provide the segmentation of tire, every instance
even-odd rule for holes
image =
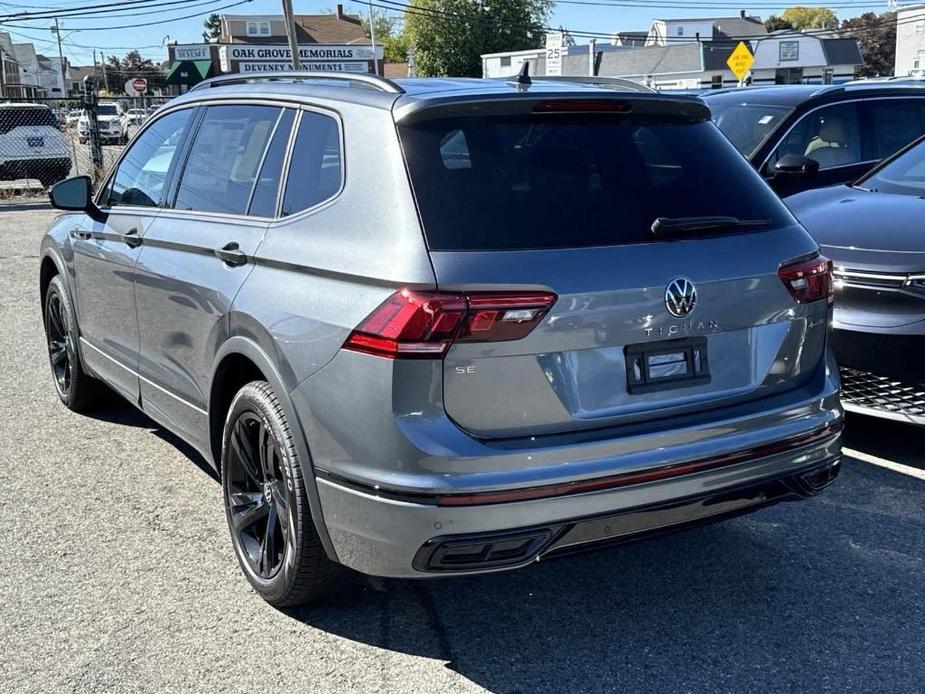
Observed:
[[[277,607],[286,607],[315,602],[329,593],[337,567],[326,555],[312,520],[298,456],[290,429],[273,389],[266,381],[254,381],[244,386],[234,397],[224,426],[221,459],[221,475],[226,516],[234,550],[242,570],[253,588],[267,602]]]
[[[49,358],[56,392],[62,403],[72,411],[80,413],[86,413],[102,404],[108,394],[101,383],[84,372],[80,362],[79,354],[76,348],[78,331],[76,316],[63,280],[59,274],[52,279],[44,297],[44,321]]]

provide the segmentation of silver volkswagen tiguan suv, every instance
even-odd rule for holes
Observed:
[[[618,82],[602,86],[550,80],[381,79],[372,76],[295,73],[282,78],[225,76],[202,83],[148,120],[95,194],[86,178],[68,179],[52,189],[52,203],[63,211],[42,241],[40,284],[51,366],[58,395],[71,410],[93,409],[104,383],[197,449],[220,473],[233,548],[248,580],[267,601],[284,606],[317,599],[335,582],[339,565],[385,577],[426,577],[493,571],[816,494],[838,475],[842,418],[837,371],[826,344],[832,297],[830,261],[716,128],[704,103]]]

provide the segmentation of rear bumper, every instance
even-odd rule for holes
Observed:
[[[48,157],[32,159],[7,159],[0,162],[0,179],[13,180],[21,178],[41,178],[53,173],[62,173],[66,176],[73,164],[68,156],[60,157]]]
[[[327,529],[341,562],[366,574],[394,577],[408,577],[476,573],[516,568],[544,557],[637,538],[657,532],[755,510],[781,500],[811,497],[829,485],[837,475],[841,449],[841,419],[820,429],[810,443],[771,454],[700,472],[595,492],[562,495],[519,502],[448,506],[412,499],[380,489],[363,488],[320,476],[317,484]]]

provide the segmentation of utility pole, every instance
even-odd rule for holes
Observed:
[[[374,19],[372,7],[372,3],[368,1],[368,12],[370,31],[371,44],[372,48],[374,69],[373,72],[375,75],[379,75],[378,63],[376,56],[376,45],[375,34]]]
[[[52,31],[56,34],[59,56],[60,67],[62,83],[62,94],[63,98],[67,98],[68,94],[68,88],[66,74],[66,68],[63,53],[62,46],[59,23],[57,17],[55,19],[55,25]]]
[[[291,53],[291,59],[292,69],[297,72],[300,68],[300,60],[298,42],[297,40],[291,0],[282,0],[282,6],[286,27],[288,41]]]
[[[102,89],[104,89],[108,92],[108,82],[106,72],[105,56],[102,50],[100,50],[100,63],[102,71],[102,80],[103,82]]]
[[[6,96],[5,89],[6,91],[5,76],[5,66],[4,49],[0,46],[0,99],[4,99]]]

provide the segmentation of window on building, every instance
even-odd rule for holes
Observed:
[[[917,21],[914,26],[914,33],[919,34],[925,32],[925,21]]]
[[[682,26],[678,26],[676,30],[676,35],[680,37],[684,35],[684,27]]]
[[[342,173],[341,141],[337,122],[334,118],[315,112],[304,111],[302,115],[291,158],[291,162],[283,200],[282,215],[287,216],[312,207],[335,195],[341,187]]]
[[[711,88],[716,89],[722,88],[723,84],[723,75],[713,75],[711,78]]]
[[[510,56],[500,57],[500,66],[503,67],[507,67],[511,66],[511,58]]]
[[[794,61],[799,60],[799,41],[781,41],[779,45],[779,59],[781,62],[786,61]]]
[[[270,36],[270,23],[265,21],[249,21],[247,24],[247,36]]]
[[[186,160],[174,205],[175,209],[232,214],[245,214],[268,143],[280,114],[280,108],[268,106],[246,105],[209,106],[195,135]]]

